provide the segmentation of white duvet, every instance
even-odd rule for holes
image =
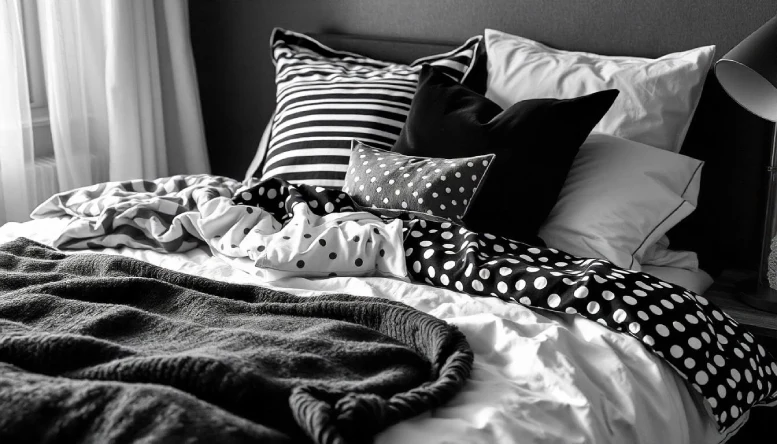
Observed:
[[[718,433],[713,422],[698,400],[669,366],[646,350],[636,339],[613,332],[601,325],[577,316],[535,312],[516,303],[507,303],[495,298],[474,298],[464,294],[388,278],[333,278],[316,280],[289,278],[269,283],[233,267],[202,249],[174,255],[122,248],[98,251],[137,258],[166,268],[228,282],[257,284],[280,289],[299,295],[311,295],[323,292],[339,292],[397,300],[457,325],[466,336],[475,354],[475,363],[471,379],[460,394],[444,407],[389,428],[378,436],[377,443],[714,443],[724,442],[738,427],[725,436]],[[22,236],[50,245],[64,226],[64,219],[46,219],[19,224],[6,224],[0,228],[0,244]]]

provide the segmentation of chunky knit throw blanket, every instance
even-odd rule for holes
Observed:
[[[383,428],[446,402],[462,387],[470,373],[473,356],[464,336],[453,326],[402,304],[375,298],[334,295],[303,298],[255,286],[229,284],[171,271],[129,258],[94,254],[66,255],[26,239],[19,239],[0,247],[0,442],[229,442],[287,442],[354,443],[369,442]]]

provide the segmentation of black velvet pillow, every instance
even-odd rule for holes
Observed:
[[[486,232],[529,243],[537,243],[537,232],[555,204],[578,149],[594,127],[611,106],[619,92],[615,90],[608,90],[573,99],[535,99],[518,102],[506,110],[485,97],[458,83],[433,67],[425,66],[420,74],[419,85],[406,122],[392,151],[408,155],[444,158],[457,158],[496,154],[491,170],[463,221],[473,231]]]

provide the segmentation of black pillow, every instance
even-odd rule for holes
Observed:
[[[485,232],[528,243],[537,244],[537,232],[555,204],[579,148],[619,94],[618,90],[608,90],[572,99],[535,99],[519,102],[505,110],[487,98],[458,83],[434,67],[425,66],[420,75],[418,88],[405,125],[392,151],[408,155],[444,158],[457,158],[496,153],[495,160],[478,196],[463,219],[468,228],[480,232]]]

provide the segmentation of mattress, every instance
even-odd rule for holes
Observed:
[[[476,443],[624,443],[724,443],[747,419],[747,414],[725,435],[720,434],[698,398],[669,366],[648,351],[634,338],[617,334],[601,325],[578,316],[536,311],[494,298],[476,298],[460,293],[390,278],[335,278],[321,279],[287,278],[269,282],[235,268],[201,248],[178,254],[163,254],[146,250],[108,248],[71,254],[107,253],[131,257],[170,269],[223,281],[261,285],[304,296],[333,292],[379,297],[400,301],[455,325],[465,334],[475,354],[475,364],[471,379],[462,391],[448,405],[386,429],[375,442]],[[10,223],[0,227],[0,244],[20,236],[50,245],[67,223],[65,219],[43,219],[20,224]],[[703,276],[677,272],[687,278],[703,284]]]

